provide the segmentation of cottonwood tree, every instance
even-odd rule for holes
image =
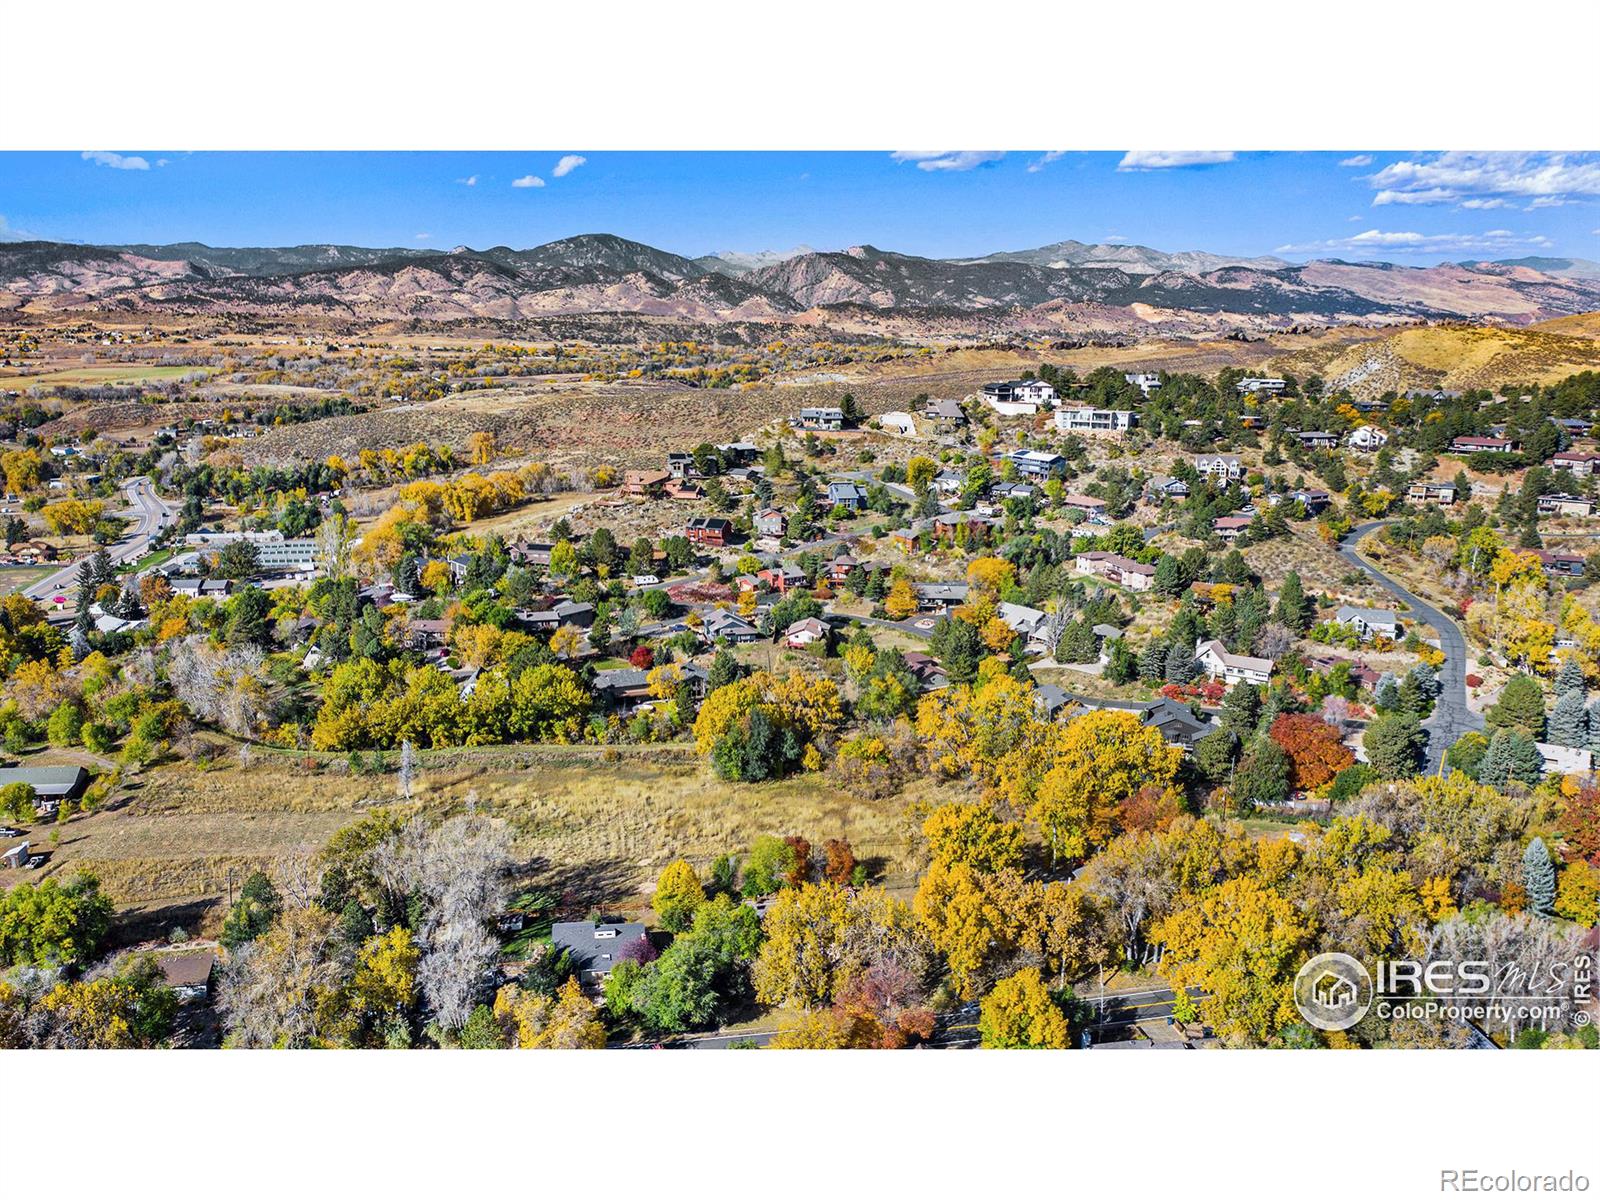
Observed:
[[[409,801],[412,797],[412,790],[416,766],[415,753],[411,741],[407,739],[402,741],[401,752],[398,774],[398,785],[401,793],[405,800]]]
[[[486,990],[500,947],[489,931],[489,923],[504,909],[507,871],[511,862],[511,836],[505,822],[477,814],[453,818],[431,829],[419,816],[373,850],[373,868],[387,890],[397,895],[414,894],[421,898],[424,912],[417,933],[422,955],[417,975],[423,996],[439,1025],[448,1032],[460,1029]]]
[[[238,951],[223,970],[217,1003],[227,1031],[227,1044],[247,1048],[304,1048],[319,1045],[330,1031],[324,1025],[331,998],[348,977],[353,964],[351,948],[340,932],[338,918],[317,906],[288,909],[269,932]]]
[[[197,635],[174,642],[167,665],[167,678],[176,698],[198,719],[215,726],[236,737],[249,737],[263,724],[270,721],[281,705],[282,689],[269,676],[263,651],[253,644],[218,648]]]

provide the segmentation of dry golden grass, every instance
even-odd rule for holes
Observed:
[[[1334,342],[1277,354],[1270,359],[1273,369],[1293,371],[1303,376],[1314,371],[1332,380],[1374,358],[1386,363],[1386,370],[1371,377],[1371,385],[1379,388],[1440,387],[1460,389],[1531,383],[1551,384],[1575,372],[1600,368],[1600,315],[1586,314],[1523,328],[1448,325],[1405,328],[1376,340]]]
[[[522,747],[425,754],[413,801],[435,816],[472,806],[508,821],[531,875],[605,903],[637,899],[667,862],[682,856],[703,869],[721,853],[742,853],[761,834],[801,834],[817,845],[832,837],[849,838],[859,859],[876,861],[891,886],[908,886],[917,869],[915,825],[905,813],[908,801],[938,788],[920,780],[909,796],[866,802],[836,790],[815,774],[757,786],[720,781],[684,745],[614,749]],[[120,906],[225,896],[231,869],[235,889],[247,873],[316,850],[338,829],[378,807],[401,802],[393,774],[353,775],[345,762],[324,757],[314,768],[298,757],[261,754],[249,768],[232,763],[204,770],[184,762],[151,771],[103,811],[74,818],[62,831],[45,874],[63,876],[91,870]]]

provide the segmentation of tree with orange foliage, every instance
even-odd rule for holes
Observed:
[[[805,837],[798,835],[791,835],[784,839],[793,852],[792,866],[786,882],[787,886],[797,888],[809,882],[811,875],[811,845]]]
[[[824,846],[825,862],[823,870],[823,878],[828,882],[847,886],[851,881],[856,865],[856,860],[848,839],[829,839]]]
[[[1600,788],[1585,785],[1572,796],[1563,797],[1558,813],[1558,827],[1566,848],[1571,855],[1600,867]]]
[[[1175,793],[1169,789],[1165,790],[1151,786],[1144,786],[1125,800],[1118,811],[1118,823],[1125,831],[1160,832],[1166,830],[1183,811]]]
[[[1338,730],[1328,722],[1312,714],[1285,713],[1275,718],[1269,730],[1269,735],[1290,758],[1292,769],[1292,786],[1301,791],[1312,790],[1330,781],[1340,772],[1354,763],[1354,754],[1343,742]]]

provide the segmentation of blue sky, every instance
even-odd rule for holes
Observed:
[[[684,254],[860,244],[936,257],[977,255],[1062,241],[1133,242],[1162,249],[1423,263],[1542,254],[1600,259],[1600,154],[1073,152],[597,152],[578,148],[538,152],[290,153],[186,153],[152,150],[0,154],[0,239],[36,238],[97,243],[202,241],[213,245],[528,246],[579,233],[609,232]]]

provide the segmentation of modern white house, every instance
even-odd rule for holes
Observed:
[[[1265,377],[1246,377],[1238,381],[1236,388],[1240,394],[1252,394],[1259,393],[1278,394],[1284,391],[1286,387],[1286,380],[1281,378]]]
[[[1552,516],[1579,516],[1586,517],[1594,514],[1595,502],[1587,497],[1566,493],[1551,493],[1540,495],[1537,500],[1537,511],[1539,515]]]
[[[1219,640],[1210,639],[1197,646],[1196,662],[1212,679],[1221,679],[1231,685],[1242,681],[1257,685],[1266,684],[1269,680],[1274,667],[1274,660],[1229,653]]]
[[[1095,434],[1120,433],[1128,431],[1137,423],[1137,414],[1131,410],[1100,409],[1084,406],[1070,406],[1057,409],[1054,415],[1055,426],[1062,432]]]
[[[1058,396],[1053,386],[1040,380],[1018,380],[985,385],[981,393],[983,401],[998,414],[1004,416],[1032,415],[1038,412],[1040,406],[1045,403],[1053,403]]]
[[[1374,451],[1385,445],[1389,441],[1389,436],[1384,430],[1369,424],[1358,427],[1349,434],[1348,443],[1353,449],[1364,451]]]
[[[1138,372],[1136,373],[1125,373],[1124,378],[1127,383],[1139,389],[1142,394],[1147,400],[1151,393],[1160,386],[1160,375],[1156,372]]]
[[[791,423],[796,428],[813,431],[841,431],[844,424],[844,414],[842,409],[837,407],[804,407],[797,418],[793,419]]]

